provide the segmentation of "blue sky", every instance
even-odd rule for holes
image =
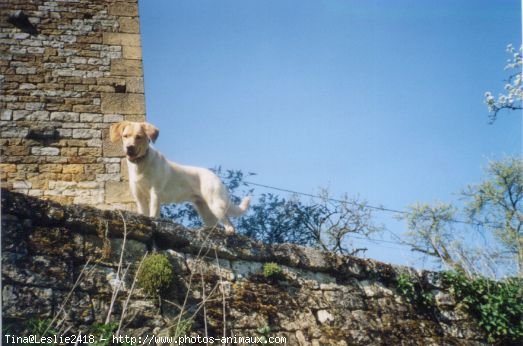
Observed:
[[[520,1],[334,1],[245,1],[141,0],[140,10],[146,97],[147,120],[162,129],[156,147],[170,159],[183,164],[234,169],[258,173],[251,181],[309,193],[316,193],[319,187],[328,187],[335,197],[345,193],[359,196],[372,204],[400,210],[415,202],[458,201],[457,193],[468,184],[479,182],[488,160],[522,153],[521,114],[505,113],[492,125],[488,125],[488,114],[483,99],[484,91],[501,92],[507,75],[503,69],[508,56],[504,49],[510,42],[517,46],[521,43]],[[388,262],[421,265],[407,249],[383,244],[369,244],[367,256]],[[394,232],[401,233],[404,225],[380,214],[376,217]]]

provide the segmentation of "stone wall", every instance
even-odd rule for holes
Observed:
[[[122,148],[108,141],[108,128],[112,123],[124,120],[144,121],[145,117],[143,76],[137,0],[112,1],[108,0],[0,0],[0,116],[0,139],[1,153],[0,178],[3,187],[27,194],[64,203],[83,203],[101,206],[117,204],[127,208],[132,200],[126,187]],[[25,15],[33,27],[20,23]]]
[[[258,336],[264,331],[271,336],[285,337],[289,345],[486,345],[485,337],[474,320],[460,306],[441,284],[438,273],[429,272],[417,273],[411,269],[348,256],[341,256],[288,244],[267,246],[238,235],[227,236],[220,230],[189,231],[169,221],[152,219],[127,212],[123,213],[73,205],[66,206],[3,190],[2,195],[2,243],[3,323],[16,335],[30,332],[25,327],[29,318],[43,320],[58,315],[55,324],[63,319],[62,330],[67,326],[71,333],[92,331],[92,325],[106,321],[113,291],[119,282],[117,274],[124,234],[126,229],[125,249],[121,269],[130,268],[123,279],[124,285],[115,299],[111,321],[119,321],[132,285],[134,273],[145,253],[154,250],[166,254],[174,268],[174,278],[160,305],[157,300],[146,297],[141,289],[134,290],[123,320],[123,336],[172,335],[180,308],[184,307],[183,319],[192,319],[191,335],[213,335]],[[418,276],[422,284],[432,288],[436,306],[426,311],[398,294],[396,279],[400,272]],[[283,270],[283,278],[268,278],[261,274],[263,263],[278,262]]]

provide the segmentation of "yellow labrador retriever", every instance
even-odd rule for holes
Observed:
[[[130,189],[136,201],[138,212],[147,216],[158,217],[160,213],[160,203],[167,203],[192,202],[206,226],[215,226],[219,221],[223,224],[227,233],[234,233],[234,228],[230,221],[228,216],[238,216],[246,211],[250,203],[250,197],[244,197],[239,206],[233,205],[230,200],[227,190],[218,177],[208,169],[182,165],[169,161],[161,154],[148,144],[155,141],[159,135],[159,130],[149,123],[124,121],[111,125],[110,130],[110,138],[113,143],[122,139],[124,151],[126,155],[128,165]]]

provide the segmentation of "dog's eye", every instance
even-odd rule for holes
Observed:
[[[126,138],[130,137],[129,136],[128,134],[125,134],[121,137]]]

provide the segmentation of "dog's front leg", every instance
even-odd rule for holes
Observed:
[[[153,190],[151,190],[150,199],[150,207],[149,205],[150,216],[158,218],[160,215],[160,204],[158,194]]]
[[[136,200],[137,210],[139,214],[147,216],[150,216],[149,211],[149,200],[145,198],[136,198]]]

